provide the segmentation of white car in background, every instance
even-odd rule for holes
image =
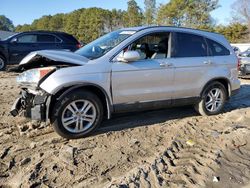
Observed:
[[[241,52],[239,48],[235,46],[232,46],[233,49],[236,55],[238,56]]]
[[[246,51],[245,52],[240,54],[239,57],[239,77],[244,78],[250,78],[250,49]]]

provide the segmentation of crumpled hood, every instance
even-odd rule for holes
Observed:
[[[40,51],[35,51],[30,53],[25,57],[23,58],[18,67],[15,67],[8,70],[11,71],[18,72],[22,72],[26,70],[35,68],[53,66],[61,67],[74,66],[80,66],[85,64],[90,60],[82,56],[72,52],[60,50],[42,50]]]
[[[26,64],[31,62],[34,58],[38,56],[46,58],[53,61],[69,63],[69,64],[82,65],[83,65],[89,61],[90,60],[82,56],[72,52],[60,50],[40,50],[42,51],[37,51],[29,53],[20,63],[20,65]]]

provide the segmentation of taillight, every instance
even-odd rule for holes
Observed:
[[[237,69],[240,70],[240,69],[241,61],[240,63],[241,59],[242,58],[238,58],[238,60]]]
[[[79,42],[76,46],[78,49],[82,47],[82,46]]]

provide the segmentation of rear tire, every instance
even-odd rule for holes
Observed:
[[[6,60],[1,54],[0,56],[0,71],[2,71],[6,70]]]
[[[213,82],[206,87],[203,92],[201,98],[202,96],[201,101],[194,106],[196,111],[202,115],[204,116],[215,115],[216,115],[222,112],[223,109],[227,99],[227,92],[224,86],[224,85],[219,82],[215,81],[217,82]]]
[[[65,138],[70,139],[75,139],[84,137],[90,135],[100,124],[103,118],[103,107],[101,102],[99,98],[94,94],[88,91],[81,90],[77,90],[65,95],[61,100],[57,101],[52,112],[51,122],[54,129],[59,135]]]

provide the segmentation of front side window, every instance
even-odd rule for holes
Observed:
[[[92,42],[81,48],[74,53],[76,53],[85,57],[89,59],[96,59],[102,56],[111,50],[116,46],[129,37],[133,35],[136,31],[120,30],[118,30],[105,35],[99,38]]]
[[[161,33],[156,33],[147,35],[139,39],[134,42],[128,47],[124,50],[126,51],[127,50],[137,51],[140,55],[141,58],[139,59],[163,59],[168,57],[168,53],[169,47],[168,49],[169,39],[169,33],[163,32]]]
[[[175,32],[177,33],[173,33],[172,47],[171,50],[171,57],[181,58],[184,57],[204,57],[208,55],[208,50],[207,45],[205,39],[201,36],[196,35],[187,33],[181,33]]]
[[[211,57],[212,56],[223,56],[230,55],[230,51],[220,44],[212,40],[208,39],[205,39],[209,42],[208,43],[210,50]]]
[[[37,35],[32,35],[34,34],[30,35],[23,35],[19,37],[17,37],[17,42],[20,43],[36,43],[37,41]]]

